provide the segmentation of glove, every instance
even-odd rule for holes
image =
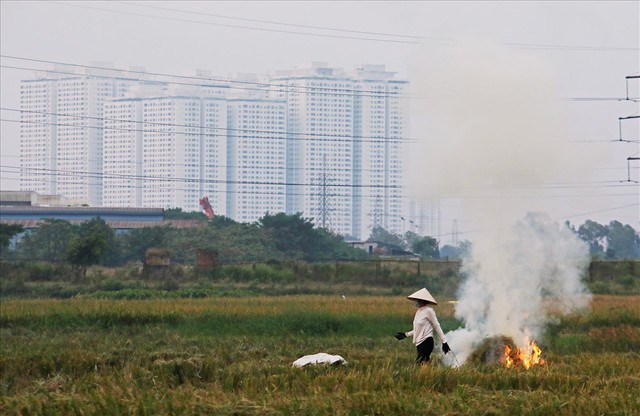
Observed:
[[[451,351],[450,347],[449,347],[448,343],[443,343],[442,345],[442,349],[445,355],[450,351]]]
[[[406,338],[406,337],[405,333],[401,332],[397,332],[394,336],[397,340],[401,340],[405,338]]]

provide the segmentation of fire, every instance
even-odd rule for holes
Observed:
[[[523,349],[517,348],[514,351],[509,345],[505,345],[504,352],[504,363],[507,368],[522,365],[525,369],[529,369],[532,365],[540,365],[544,364],[544,360],[540,358],[542,351],[533,340]]]

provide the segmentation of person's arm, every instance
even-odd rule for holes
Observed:
[[[436,315],[432,308],[430,309],[427,315],[427,318],[434,328],[440,338],[441,342],[444,344],[448,343],[447,342],[446,338],[443,332]]]
[[[412,337],[414,333],[413,329],[412,331],[406,332],[397,332],[394,336],[396,339],[401,340],[408,337]]]

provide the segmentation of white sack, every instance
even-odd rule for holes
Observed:
[[[339,355],[332,355],[325,353],[316,353],[318,354],[304,356],[298,359],[291,364],[295,367],[302,367],[308,364],[347,364],[345,359]]]

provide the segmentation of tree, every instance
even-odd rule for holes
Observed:
[[[183,211],[182,208],[171,208],[164,211],[164,218],[169,219],[184,219],[203,220],[203,221],[208,219],[204,213],[197,211]]]
[[[428,236],[420,237],[413,240],[411,247],[412,251],[417,254],[424,258],[438,259],[439,257],[438,243],[436,239]]]
[[[217,215],[212,219],[211,219],[209,223],[214,226],[217,227],[221,228],[228,227],[238,224],[237,222],[230,218],[223,215]]]
[[[170,234],[176,229],[167,225],[160,227],[148,227],[132,230],[128,233],[120,237],[121,245],[123,248],[120,260],[125,263],[131,261],[144,259],[147,249],[154,247],[167,247],[170,243]]]
[[[399,235],[394,234],[389,232],[381,227],[377,226],[373,228],[369,237],[369,240],[374,241],[378,241],[383,243],[390,244],[406,248],[403,238]]]
[[[590,252],[593,257],[600,257],[604,256],[605,244],[608,231],[607,227],[590,220],[588,220],[578,228],[578,236],[589,245]]]
[[[98,217],[80,225],[80,235],[69,243],[67,249],[66,258],[76,269],[80,277],[85,278],[87,269],[91,265],[99,264],[106,256],[115,243],[115,233],[106,223],[102,218]]]
[[[8,224],[0,223],[0,248],[4,249],[8,247],[11,240],[14,236],[24,232],[24,226],[17,224]]]
[[[314,231],[314,227],[312,219],[303,218],[301,212],[291,215],[280,213],[273,215],[267,212],[263,217],[258,220],[259,227],[275,240],[275,245],[277,249],[287,253],[293,258],[303,258],[307,255],[311,254],[314,246],[318,239],[318,235]]]
[[[440,258],[458,259],[464,257],[469,254],[470,250],[471,244],[468,240],[462,240],[458,246],[459,247],[455,247],[450,245],[445,245],[439,250]]]
[[[628,225],[623,225],[619,222],[614,220],[607,225],[602,225],[588,219],[583,225],[579,227],[577,233],[580,238],[589,244],[590,254],[595,258],[607,258],[611,259],[636,258],[640,257],[640,238],[632,227]]]
[[[354,248],[345,242],[342,237],[324,229],[315,228],[312,219],[302,217],[301,213],[290,215],[283,213],[273,214],[267,213],[257,223],[263,234],[263,243],[265,248],[273,247],[280,252],[280,257],[287,259],[316,260],[366,258],[367,254],[361,250]]]
[[[640,238],[632,227],[628,225],[623,225],[617,221],[611,221],[608,227],[607,240],[607,252],[608,256],[620,259],[628,259],[640,257]]]
[[[17,249],[21,257],[36,260],[43,260],[52,262],[65,260],[67,245],[78,235],[79,227],[73,225],[68,221],[57,219],[47,218],[35,229],[28,232],[21,240]]]

